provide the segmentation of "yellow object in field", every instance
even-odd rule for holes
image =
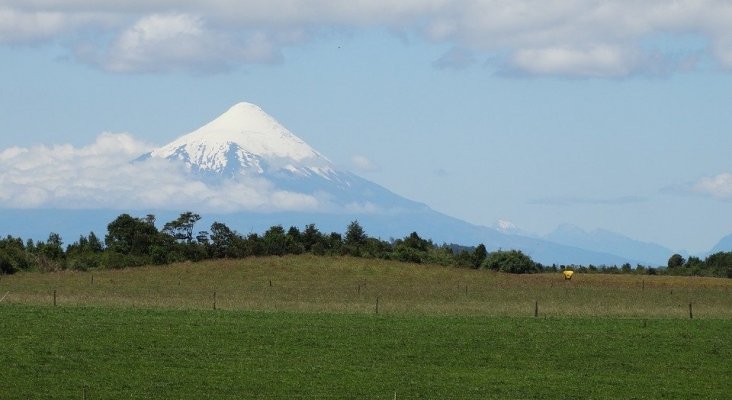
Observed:
[[[565,280],[571,280],[573,273],[573,271],[569,270],[564,270],[563,273]]]

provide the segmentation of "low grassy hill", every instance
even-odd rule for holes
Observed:
[[[688,318],[690,302],[694,318],[732,318],[732,280],[715,278],[631,275],[575,274],[571,281],[565,281],[560,273],[525,275],[514,275],[486,271],[343,257],[288,256],[215,261],[88,272],[67,271],[56,273],[21,273],[0,278],[0,298],[5,294],[4,304],[52,304],[55,290],[57,305],[190,309],[212,309],[215,301],[217,309],[232,310],[351,313],[375,313],[378,299],[380,313],[400,314],[511,316],[533,316],[537,305],[541,316],[625,317],[642,318]]]

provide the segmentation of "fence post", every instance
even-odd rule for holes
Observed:
[[[692,304],[692,302],[689,302],[689,306],[688,304],[689,310],[689,318],[692,319],[693,319]]]
[[[535,306],[534,313],[534,317],[538,317],[538,300],[535,300]]]
[[[377,297],[376,300],[376,304],[375,313],[378,314],[379,312],[379,297]]]
[[[213,296],[213,309],[215,310],[217,309],[216,298],[216,291],[214,291]]]
[[[55,307],[57,304],[56,298],[57,294],[57,290],[55,289],[54,288],[53,295],[53,306]]]

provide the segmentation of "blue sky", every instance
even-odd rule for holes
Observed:
[[[22,150],[41,160],[62,144],[70,158],[55,157],[59,163],[90,152],[108,158],[117,147],[125,157],[168,142],[206,123],[240,100],[255,103],[337,164],[401,194],[447,214],[487,226],[504,219],[527,231],[544,234],[567,222],[588,230],[603,228],[679,250],[703,251],[732,231],[732,111],[732,5],[722,1],[575,2],[423,1],[345,3],[326,0],[175,2],[161,0],[117,2],[71,0],[23,2],[0,0],[0,168],[0,206],[23,206],[10,200],[28,175],[38,175],[34,182],[54,180],[51,163],[14,170],[9,164]],[[126,133],[127,139],[97,144],[103,132]],[[63,205],[47,199],[24,206]]]

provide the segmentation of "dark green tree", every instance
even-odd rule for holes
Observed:
[[[327,244],[327,249],[330,254],[337,254],[343,246],[343,239],[341,234],[336,232],[331,232],[328,237]]]
[[[680,254],[673,254],[668,260],[667,265],[669,269],[671,269],[683,267],[686,261],[685,260]]]
[[[149,256],[152,245],[161,245],[164,241],[160,234],[153,224],[147,219],[134,218],[127,214],[122,214],[108,225],[108,232],[105,238],[106,246],[110,251],[124,255],[141,256]]]
[[[392,245],[388,242],[381,240],[377,238],[368,237],[364,244],[361,248],[361,252],[363,257],[374,258],[389,259],[391,254],[393,250]]]
[[[240,253],[242,257],[253,256],[260,256],[267,255],[263,237],[261,237],[255,233],[250,233],[247,237],[243,242],[241,248],[241,253]]]
[[[94,253],[101,253],[104,249],[104,247],[102,241],[98,238],[94,232],[90,232],[88,236],[88,250]]]
[[[414,249],[418,251],[425,252],[434,246],[432,242],[421,238],[416,232],[412,232],[412,233],[403,239],[402,244],[407,247]]]
[[[13,262],[10,256],[2,249],[0,249],[0,274],[6,274],[8,275],[13,274],[19,271],[19,269]]]
[[[359,257],[362,255],[362,248],[366,243],[368,237],[358,221],[352,221],[347,227],[344,243],[340,248],[340,253],[343,255],[349,255]]]
[[[698,257],[693,256],[689,256],[689,257],[684,265],[685,268],[690,269],[700,268],[704,265],[704,261],[702,260]]]
[[[238,235],[223,223],[218,222],[214,222],[211,226],[210,242],[211,241],[212,256],[218,258],[223,258],[236,257],[237,255],[236,247],[237,243]]]
[[[297,227],[291,226],[288,230],[286,237],[287,241],[286,246],[286,254],[301,254],[305,252],[305,246],[304,248],[303,238],[302,234]]]
[[[621,272],[624,273],[629,273],[632,271],[632,267],[630,263],[624,263],[621,267]]]
[[[474,267],[474,254],[466,250],[459,250],[453,254],[453,262],[455,266],[460,267]]]
[[[434,248],[433,242],[422,239],[416,232],[413,232],[404,238],[393,241],[393,253],[391,258],[405,262],[422,263],[427,256],[428,250]],[[390,251],[392,249],[384,249]]]
[[[188,211],[181,214],[176,220],[169,222],[164,225],[163,232],[182,242],[191,243],[194,237],[193,233],[195,224],[201,219],[201,215]]]
[[[21,238],[15,238],[11,236],[8,236],[4,239],[0,240],[0,274],[12,274],[21,270],[26,270],[30,268],[30,264],[28,254]]]
[[[540,272],[540,265],[534,262],[531,258],[520,251],[516,250],[504,251],[500,250],[498,251],[489,253],[483,263],[481,267],[503,272],[514,273],[518,274]]]
[[[478,245],[473,253],[473,267],[475,268],[479,268],[486,258],[488,254],[487,250],[484,244],[482,244],[482,243]]]
[[[284,228],[280,225],[275,225],[268,229],[263,236],[263,240],[264,250],[266,255],[274,255],[281,256],[286,254],[287,244],[287,239]]]
[[[66,253],[67,267],[71,269],[84,270],[99,267],[101,262],[101,254],[103,251],[103,245],[95,234],[92,232],[87,236],[81,235],[78,241],[73,243],[67,247]]]
[[[55,233],[50,233],[48,238],[46,242],[42,244],[41,253],[42,255],[51,260],[58,261],[63,258],[65,254],[62,246],[63,242],[59,234]]]
[[[316,228],[314,224],[307,225],[302,233],[302,241],[304,248],[306,252],[311,252],[316,253],[313,249],[317,244],[320,244],[319,249],[320,252],[324,251],[325,247],[325,239],[321,232]]]
[[[700,274],[721,277],[732,277],[732,252],[718,252],[707,257],[704,262],[703,267],[703,271],[694,271],[698,274]]]
[[[358,247],[364,244],[367,238],[366,233],[357,220],[353,220],[347,227],[344,244],[350,246],[354,246]]]

